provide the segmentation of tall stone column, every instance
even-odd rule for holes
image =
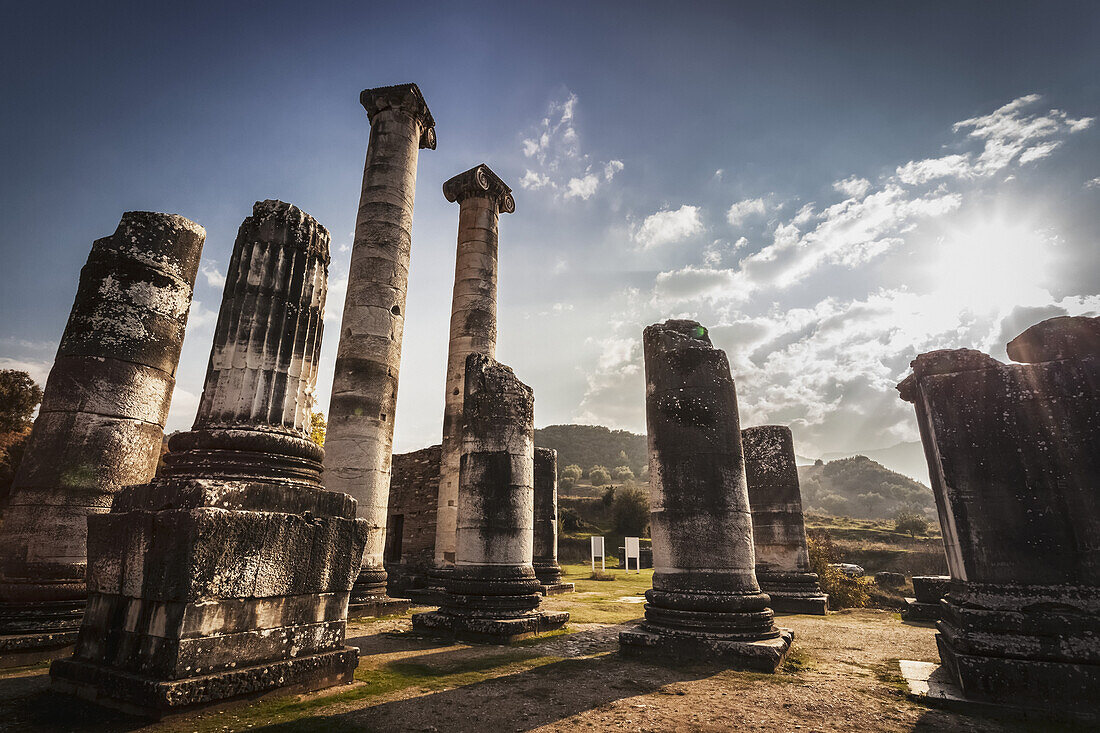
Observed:
[[[474,641],[508,642],[560,627],[568,620],[568,612],[540,612],[541,586],[533,570],[534,468],[533,391],[517,379],[511,369],[483,355],[470,353],[465,363],[461,462],[455,567],[446,575],[446,598],[438,611],[413,615],[414,628]]]
[[[817,574],[811,571],[792,433],[787,426],[767,425],[741,430],[756,557],[756,575],[761,588],[771,599],[770,607],[777,611],[825,615],[829,598],[820,591]]]
[[[17,661],[33,661],[36,651],[66,646],[74,642],[86,594],[85,584],[87,516],[109,512],[113,499],[123,487],[148,481],[155,473],[205,233],[202,227],[180,216],[150,212],[125,212],[114,235],[95,241],[81,274],[78,290],[21,466],[15,478],[0,538],[0,652]]]
[[[543,595],[551,595],[575,591],[574,584],[562,582],[562,570],[558,562],[557,460],[557,450],[536,447],[534,457],[534,510],[533,565],[535,574],[542,586]]]
[[[233,697],[260,694],[283,686],[306,691],[351,680],[358,660],[358,649],[344,646],[347,605],[367,531],[351,497],[321,488],[323,449],[308,438],[327,280],[329,233],[299,208],[277,201],[258,202],[239,230],[226,282],[200,408],[192,431],[171,437],[164,471],[151,483],[123,490],[109,513],[89,519],[89,603],[73,659],[56,661],[51,670],[54,687],[103,704],[159,716]]]
[[[360,514],[370,529],[355,594],[375,606],[386,606],[386,574],[383,563],[390,469],[405,310],[418,151],[422,148],[436,149],[434,121],[418,87],[414,83],[363,90],[360,99],[371,125],[336,362],[326,440],[326,486],[331,490],[347,493],[357,500]]]
[[[773,672],[789,650],[793,634],[774,625],[768,596],[761,592],[756,580],[752,527],[734,382],[724,353],[712,347],[707,330],[694,321],[672,320],[647,327],[643,334],[654,572],[652,589],[646,592],[645,623],[619,634],[622,651],[633,654],[717,659],[736,667]]]
[[[446,381],[440,477],[437,510],[435,561],[438,570],[454,564],[460,456],[464,366],[467,356],[473,353],[496,357],[498,213],[514,213],[515,205],[510,188],[485,165],[481,164],[448,180],[442,187],[445,198],[460,205],[457,252],[451,314]]]
[[[902,398],[915,406],[942,529],[952,580],[943,602],[937,642],[942,663],[966,697],[1001,704],[1095,716],[1100,685],[1100,492],[1100,318],[1056,318],[1034,325],[1008,344],[1009,357],[1025,363],[1006,365],[974,350],[938,351],[919,355],[912,363],[913,373],[898,386]]]

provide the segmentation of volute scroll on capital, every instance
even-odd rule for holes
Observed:
[[[446,199],[450,202],[460,202],[472,196],[479,196],[496,200],[499,213],[513,213],[515,209],[515,201],[510,188],[485,164],[481,164],[451,178],[443,184],[443,192]]]
[[[419,144],[420,149],[436,149],[436,136],[434,119],[417,84],[402,84],[366,89],[361,92],[360,101],[367,112],[369,120],[373,123],[375,116],[385,110],[396,109],[412,116],[419,122],[421,129]]]

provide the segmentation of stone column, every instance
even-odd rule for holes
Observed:
[[[558,561],[557,460],[557,450],[536,447],[534,457],[534,510],[533,565],[535,574],[542,586],[543,595],[551,595],[575,591],[574,584],[562,582],[562,571]]]
[[[386,575],[383,562],[390,470],[407,286],[418,151],[422,148],[435,149],[434,120],[417,85],[408,84],[363,90],[360,99],[371,125],[335,369],[326,440],[328,489],[347,493],[357,500],[359,516],[367,521],[370,530],[355,595],[383,612],[399,610],[386,605]]]
[[[534,501],[533,391],[518,380],[510,369],[481,354],[470,354],[465,365],[459,503],[455,567],[446,576],[446,597],[439,611],[413,615],[414,628],[475,641],[508,642],[560,627],[568,620],[568,612],[540,612],[541,586],[532,569]]]
[[[756,575],[761,588],[771,599],[770,607],[777,611],[825,615],[829,598],[821,592],[816,574],[811,571],[792,433],[787,426],[769,425],[749,428],[741,431],[756,557]]]
[[[76,298],[45,389],[43,401],[12,490],[0,535],[0,636],[0,652],[17,654],[72,644],[86,595],[85,583],[87,516],[109,512],[114,497],[123,487],[148,481],[155,473],[205,233],[202,227],[180,216],[149,212],[125,212],[114,235],[95,241],[81,275]]]
[[[467,355],[475,353],[495,358],[496,338],[496,323],[498,224],[499,213],[513,213],[516,205],[509,187],[485,165],[481,164],[448,180],[443,186],[444,198],[460,205],[457,252],[451,314],[446,381],[440,479],[437,512],[435,559],[437,569],[444,569],[454,564],[461,435],[463,375]]]
[[[73,659],[56,661],[51,670],[54,687],[103,704],[157,716],[238,696],[260,694],[283,686],[305,691],[351,680],[359,657],[356,649],[344,646],[347,605],[367,531],[350,496],[323,490],[320,481],[323,449],[308,438],[327,280],[329,233],[311,217],[283,201],[258,202],[239,230],[226,282],[201,403],[193,431],[172,436],[162,472],[153,482],[121,491],[111,512],[89,518],[89,602]]]
[[[912,374],[899,385],[902,399],[914,403],[937,503],[952,580],[945,597],[937,640],[942,662],[965,696],[989,702],[1094,715],[1100,684],[1100,540],[1100,318],[1058,318],[1031,327],[1009,344],[1009,356],[1027,363],[1005,365],[975,350],[937,351],[916,357]]]
[[[793,634],[775,627],[767,595],[761,593],[756,579],[752,527],[734,383],[725,353],[712,347],[707,330],[694,321],[672,320],[647,327],[643,335],[654,568],[653,588],[646,593],[645,622],[635,629],[619,633],[622,651],[633,654],[651,653],[691,659],[714,658],[736,667],[773,672],[789,650]]]

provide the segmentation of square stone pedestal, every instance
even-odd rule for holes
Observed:
[[[212,674],[173,680],[156,679],[74,659],[58,660],[51,665],[51,689],[131,714],[157,719],[231,699],[262,696],[266,693],[289,694],[303,693],[352,682],[358,662],[358,648],[344,647],[336,650],[257,665],[225,670]]]
[[[620,651],[626,656],[639,658],[654,657],[680,662],[708,661],[721,663],[733,669],[774,673],[789,651],[793,640],[793,631],[782,628],[778,637],[750,642],[714,635],[658,630],[642,624],[619,633]]]
[[[484,618],[450,614],[442,611],[413,614],[412,621],[414,630],[440,635],[450,636],[458,640],[476,642],[506,644],[562,628],[569,618],[568,612],[540,611],[518,618],[502,619]]]
[[[938,621],[941,617],[941,612],[940,603],[924,603],[920,602],[915,598],[905,597],[905,605],[901,613],[904,620],[911,621],[933,622]]]
[[[575,592],[575,584],[571,583],[556,583],[554,584],[545,584],[541,586],[541,591],[543,596],[548,596]]]

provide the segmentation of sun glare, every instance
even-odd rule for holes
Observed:
[[[937,291],[950,302],[977,313],[1004,311],[1017,305],[1038,304],[1050,299],[1046,287],[1051,261],[1052,238],[1031,223],[1023,220],[1012,221],[1006,214],[971,220],[943,237],[936,267]]]

